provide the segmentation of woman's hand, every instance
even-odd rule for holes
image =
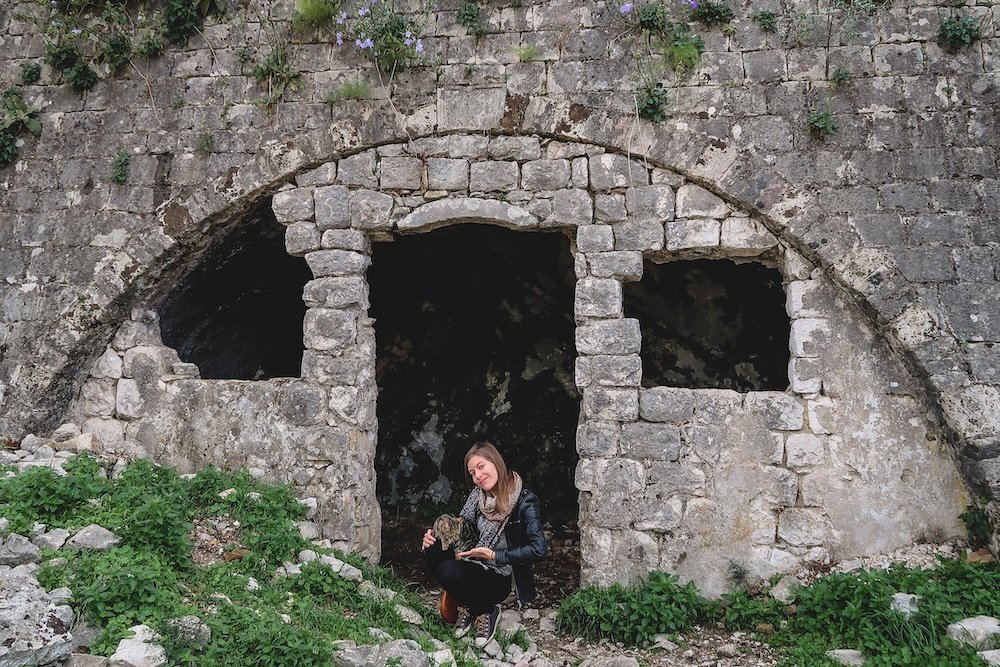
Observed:
[[[486,547],[477,547],[470,550],[458,553],[455,557],[462,558],[475,558],[490,561],[496,560],[496,552]]]
[[[422,544],[421,551],[424,551],[431,546],[436,542],[436,538],[433,529],[428,529],[425,533],[422,540]]]

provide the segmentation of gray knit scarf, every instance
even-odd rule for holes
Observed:
[[[461,511],[462,516],[476,525],[475,517],[477,510],[486,520],[485,530],[481,530],[477,546],[482,546],[493,549],[498,540],[499,535],[509,516],[516,506],[523,487],[522,481],[519,475],[513,472],[514,483],[510,491],[507,505],[511,509],[504,513],[498,509],[497,498],[483,491],[477,487],[473,489]]]

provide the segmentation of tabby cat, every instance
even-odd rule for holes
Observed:
[[[446,551],[453,546],[456,554],[474,548],[473,536],[470,528],[462,517],[455,517],[449,514],[442,514],[433,522],[433,529],[435,534],[441,542],[441,548]]]

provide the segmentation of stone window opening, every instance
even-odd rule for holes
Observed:
[[[301,258],[289,255],[285,249],[284,226],[277,223],[268,198],[259,202],[223,236],[203,250],[194,265],[173,284],[157,306],[163,343],[176,350],[181,360],[197,365],[202,379],[262,380],[280,377],[300,377],[303,350],[302,325],[306,310],[302,297],[303,287],[311,277],[308,267]]]
[[[580,411],[578,391],[574,383],[573,261],[565,235],[556,231],[525,233],[488,224],[456,224],[423,233],[397,236],[392,241],[374,243],[368,276],[371,317],[375,320],[378,439],[376,454],[376,487],[383,513],[382,560],[415,581],[427,578],[412,546],[435,515],[458,510],[469,489],[463,473],[463,455],[473,442],[486,438],[498,445],[510,465],[524,476],[526,485],[541,492],[546,519],[558,534],[563,526],[575,533],[578,514],[577,492],[572,480],[578,459],[575,436]]]
[[[624,316],[638,319],[641,333],[642,387],[665,386],[696,389],[731,389],[740,392],[775,390],[784,392],[788,387],[789,340],[790,324],[786,311],[782,272],[761,262],[714,258],[663,261],[647,258],[644,263],[642,280],[623,284]]]

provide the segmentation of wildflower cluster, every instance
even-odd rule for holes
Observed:
[[[335,41],[339,46],[350,40],[354,46],[364,52],[381,70],[392,71],[410,64],[424,52],[424,46],[416,20],[403,14],[395,0],[362,0],[352,16],[346,11],[341,11],[336,19]]]

